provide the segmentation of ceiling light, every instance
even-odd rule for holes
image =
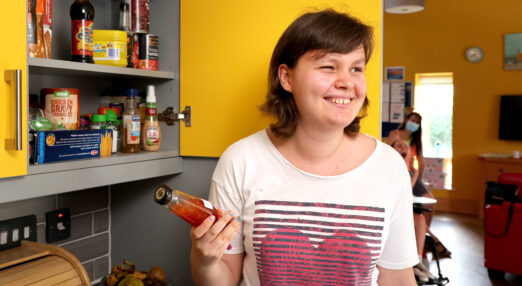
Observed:
[[[413,13],[418,12],[424,10],[425,4],[425,0],[385,0],[385,12],[393,14],[402,14]]]

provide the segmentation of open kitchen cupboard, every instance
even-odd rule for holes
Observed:
[[[40,89],[60,87],[75,88],[80,89],[80,113],[95,113],[100,105],[102,93],[110,88],[135,88],[142,91],[148,84],[155,84],[159,113],[170,106],[179,110],[179,1],[150,1],[150,32],[160,36],[160,52],[159,71],[152,71],[93,64],[78,63],[70,61],[71,38],[69,9],[72,1],[55,1],[53,3],[52,48],[51,59],[31,58],[26,55],[26,38],[20,36],[20,30],[25,32],[26,6],[25,1],[14,1],[2,4],[8,8],[2,10],[8,19],[13,19],[11,25],[18,34],[12,36],[17,47],[2,53],[3,61],[9,63],[14,54],[18,58],[16,67],[5,65],[6,69],[16,68],[22,70],[21,96],[22,102],[22,150],[18,151],[2,149],[2,158],[9,158],[14,162],[2,166],[0,177],[7,177],[0,180],[0,203],[40,196],[48,195],[178,173],[182,171],[182,161],[179,155],[179,122],[172,126],[161,123],[163,134],[161,148],[158,152],[141,152],[137,154],[129,154],[117,153],[107,158],[76,160],[37,165],[29,164],[27,155],[29,147],[27,141],[29,137],[27,107],[29,94],[40,94]],[[90,0],[95,10],[94,29],[101,30],[117,29],[119,14],[119,0]],[[3,83],[7,102],[3,106],[7,117],[3,122],[4,138],[9,139],[14,136],[15,103],[10,101],[14,96],[14,83]],[[17,173],[11,172],[13,163],[17,165]]]

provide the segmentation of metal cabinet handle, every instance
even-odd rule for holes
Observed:
[[[22,70],[17,69],[15,70],[5,70],[4,75],[4,80],[7,82],[15,82],[16,86],[16,95],[15,93],[16,99],[16,130],[15,147],[17,151],[22,151],[22,81]]]

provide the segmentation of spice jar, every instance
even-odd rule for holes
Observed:
[[[116,153],[118,150],[117,143],[117,139],[119,135],[119,132],[117,122],[117,116],[115,111],[110,109],[106,111],[106,129],[111,129],[113,132],[112,149],[112,153]]]
[[[92,115],[90,126],[90,129],[106,129],[106,115],[97,114],[93,114],[95,115]]]

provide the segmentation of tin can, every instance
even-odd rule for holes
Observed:
[[[138,55],[138,64],[137,68],[147,70],[158,70],[159,43],[159,39],[157,35],[140,33],[138,35],[139,48]]]
[[[139,42],[140,34],[143,34],[141,33],[133,33],[130,39],[130,46],[131,46],[130,50],[130,54],[129,63],[128,67],[138,68],[138,63],[139,57],[138,59],[139,49]]]
[[[149,33],[149,22],[150,18],[149,5],[150,0],[131,0],[131,5],[132,31],[134,32],[145,33]]]
[[[79,128],[80,122],[80,105],[79,96],[80,92],[79,89],[71,88],[43,88],[41,91],[41,106],[43,107],[45,114],[49,120],[55,124],[56,129],[65,129],[74,130]]]

